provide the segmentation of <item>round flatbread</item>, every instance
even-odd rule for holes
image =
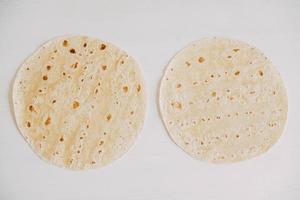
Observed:
[[[144,119],[146,102],[145,87],[141,72],[136,61],[125,52],[113,45],[94,38],[79,36],[70,36],[55,39],[46,43],[24,62],[17,73],[13,90],[13,99],[16,121],[20,131],[34,150],[39,156],[53,164],[72,169],[83,169],[99,167],[111,162],[125,153],[133,143],[141,129]]]
[[[164,123],[172,139],[186,152],[196,158],[216,163],[234,162],[251,158],[261,154],[269,149],[279,138],[283,131],[287,116],[287,94],[282,79],[270,61],[257,49],[241,41],[219,38],[209,38],[194,42],[179,52],[170,62],[161,83],[160,94],[160,108]]]

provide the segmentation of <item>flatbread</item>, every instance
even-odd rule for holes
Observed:
[[[267,151],[279,138],[283,131],[288,109],[286,91],[282,79],[271,62],[265,57],[261,51],[241,41],[221,38],[206,38],[192,43],[182,50],[171,60],[163,77],[160,90],[160,108],[164,123],[171,137],[178,146],[195,158],[215,163],[223,163],[240,161],[257,156]]]
[[[101,40],[83,36],[68,36],[54,39],[46,43],[24,62],[17,74],[13,89],[13,101],[16,121],[20,131],[37,154],[42,158],[55,165],[76,170],[100,167],[109,163],[123,155],[131,147],[142,127],[145,114],[146,100],[145,87],[141,72],[137,63],[133,58],[117,47]]]

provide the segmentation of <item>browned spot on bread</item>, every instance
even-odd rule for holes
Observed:
[[[45,75],[41,78],[44,80],[48,80],[48,79],[47,75]]]
[[[29,129],[31,127],[31,123],[28,121],[26,124]]]
[[[205,58],[203,57],[199,57],[198,61],[199,63],[203,63],[205,60]]]
[[[259,70],[259,75],[261,76],[265,75],[264,74],[262,70]]]
[[[214,91],[210,94],[214,97],[216,96],[216,92]]]
[[[226,57],[229,58],[229,59],[233,57],[230,55]]]
[[[176,85],[176,88],[180,88],[181,86],[180,82],[179,84]]]
[[[179,109],[182,109],[182,104],[179,102],[176,101],[171,103],[172,107]]]
[[[50,124],[51,123],[51,119],[52,118],[48,117],[45,122],[45,124],[46,126]]]
[[[77,62],[73,64],[72,63],[71,68],[72,68],[76,69],[78,65],[78,62]]]
[[[133,115],[134,113],[134,111],[131,111],[130,114]]]
[[[123,86],[123,90],[126,94],[128,91],[128,86]]]
[[[68,41],[66,40],[63,41],[63,46],[66,47],[68,46]]]
[[[74,48],[72,48],[71,50],[70,48],[70,53],[75,54],[76,52]]]
[[[111,113],[110,115],[109,113],[106,117],[107,121],[110,121],[112,117]]]
[[[106,47],[106,45],[105,44],[101,44],[100,46],[100,50],[104,50]]]
[[[87,43],[85,43],[84,42],[83,47],[86,47],[87,45]]]
[[[35,110],[33,106],[34,105],[30,105],[29,107],[29,111],[33,112],[34,111],[35,113]]]
[[[140,92],[141,90],[141,85],[139,83],[137,86],[137,92]]]
[[[61,142],[65,141],[64,140],[63,136],[60,136],[62,137],[58,140]]]
[[[101,140],[99,143],[100,146],[104,144],[104,141]]]
[[[188,66],[192,65],[191,64],[191,63],[187,61],[184,63]]]
[[[232,50],[235,52],[236,52],[240,50],[241,49],[236,48]]]
[[[107,68],[107,65],[102,65],[102,69],[104,72]]]
[[[48,69],[46,70],[50,70],[51,68],[51,66],[49,64],[46,68]]]
[[[54,100],[53,99],[52,104],[56,103],[56,100]]]
[[[94,161],[90,162],[93,164],[96,164],[96,162]]]
[[[78,101],[74,101],[73,104],[73,109],[75,109],[79,107],[80,105]]]
[[[234,73],[237,77],[240,73],[240,71],[237,71]]]

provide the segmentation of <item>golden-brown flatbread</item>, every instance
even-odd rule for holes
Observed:
[[[16,120],[20,131],[37,154],[42,158],[56,165],[72,169],[83,169],[99,167],[111,162],[125,153],[133,143],[141,129],[144,121],[146,102],[145,86],[141,72],[137,63],[132,57],[112,44],[93,38],[82,36],[69,36],[57,38],[46,43],[24,62],[17,74],[13,90],[13,101]]]
[[[283,131],[287,116],[288,104],[286,91],[282,79],[271,62],[257,49],[241,41],[221,38],[207,38],[192,43],[178,53],[170,62],[161,83],[160,94],[160,108],[164,123],[172,139],[186,152],[196,158],[217,163],[234,162],[251,158],[260,155],[269,149],[279,138]]]

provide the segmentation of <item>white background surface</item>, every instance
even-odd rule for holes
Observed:
[[[0,200],[38,200],[119,199],[125,200],[196,199],[250,199],[295,200],[300,199],[300,135],[299,131],[300,115],[300,65],[300,1],[295,0],[277,1],[258,0],[246,1],[239,0],[221,1],[181,1],[177,0],[161,1],[143,1],[139,0],[125,1],[36,1],[0,0],[0,111]],[[100,38],[115,44],[125,50],[139,61],[145,77],[148,91],[148,107],[144,128],[132,149],[120,159],[103,168],[79,172],[62,169],[48,164],[36,156],[19,133],[15,125],[9,102],[13,78],[20,64],[43,43],[51,38],[66,34],[82,34]],[[157,103],[159,82],[166,65],[173,55],[188,43],[206,36],[223,36],[243,40],[261,49],[278,67],[288,90],[289,102],[289,116],[285,132],[276,145],[265,154],[257,158],[235,164],[215,165],[195,160],[186,154],[170,140],[160,118]]]

